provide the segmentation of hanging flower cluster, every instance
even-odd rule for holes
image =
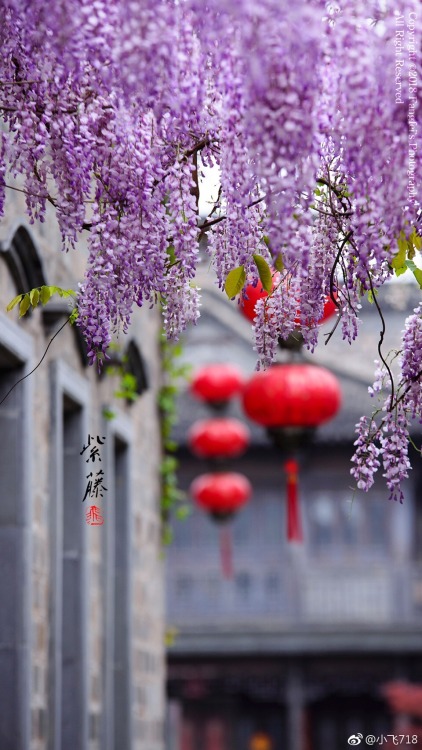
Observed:
[[[352,341],[358,333],[360,301],[363,294],[375,298],[377,289],[393,274],[411,268],[420,284],[422,275],[414,261],[421,248],[418,193],[421,174],[422,150],[417,144],[418,86],[422,72],[421,34],[422,22],[419,0],[395,0],[394,6],[382,0],[296,0],[111,0],[62,0],[52,13],[44,0],[1,0],[0,9],[0,216],[7,186],[24,191],[30,219],[43,221],[48,203],[55,207],[65,249],[72,249],[82,233],[88,232],[89,260],[78,298],[79,322],[87,341],[91,360],[102,362],[114,329],[129,327],[132,306],[162,300],[166,332],[173,337],[199,314],[198,292],[194,280],[198,257],[198,237],[207,232],[210,252],[219,281],[231,297],[240,293],[247,279],[260,277],[270,295],[267,303],[260,303],[255,323],[255,344],[261,364],[268,365],[275,357],[275,341],[297,326],[297,301],[299,297],[302,334],[310,349],[317,345],[317,323],[327,294],[335,299],[344,337]],[[420,411],[422,349],[415,320],[407,325],[402,362],[401,401],[389,400],[380,448],[388,481],[397,475],[392,455],[398,456],[407,435],[407,413]],[[207,217],[197,217],[201,165],[218,167],[221,177],[219,194]],[[369,447],[363,422],[357,458]],[[280,282],[272,286],[270,265],[282,273]],[[394,449],[389,437],[397,427]],[[408,342],[412,337],[419,342],[410,349]]]
[[[403,502],[404,496],[401,482],[408,477],[408,472],[411,467],[408,455],[409,435],[412,420],[418,419],[422,425],[422,412],[421,363],[419,353],[422,347],[422,306],[418,306],[406,320],[403,338],[403,347],[399,358],[400,374],[396,385],[393,379],[391,368],[392,363],[384,359],[382,363],[376,360],[376,369],[374,385],[368,389],[371,397],[376,398],[380,405],[373,413],[371,418],[362,417],[357,427],[356,451],[352,459],[354,465],[350,472],[357,482],[358,489],[368,491],[373,484],[376,473],[382,464],[384,471],[383,475],[390,493],[390,499]],[[415,445],[417,452],[422,453],[422,446]]]

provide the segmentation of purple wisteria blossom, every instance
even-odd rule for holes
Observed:
[[[318,344],[318,320],[327,294],[336,298],[343,336],[351,342],[358,334],[361,296],[375,293],[394,272],[399,242],[410,249],[409,261],[420,251],[419,212],[422,148],[417,148],[417,82],[422,79],[420,0],[395,0],[394,7],[379,0],[296,0],[68,0],[61,0],[52,12],[45,0],[0,0],[0,216],[6,191],[17,184],[24,191],[30,220],[44,220],[47,205],[55,207],[65,250],[75,247],[82,233],[87,233],[89,257],[78,298],[78,322],[87,341],[91,361],[102,361],[114,331],[129,327],[133,306],[161,301],[166,332],[174,337],[199,315],[199,298],[195,283],[199,236],[207,232],[209,253],[222,288],[231,269],[242,266],[247,278],[259,278],[254,254],[283,266],[283,279],[265,304],[260,302],[254,328],[255,346],[262,367],[274,361],[278,336],[285,338],[295,327],[300,299],[300,329],[307,346],[313,350]],[[391,493],[408,470],[403,451],[410,418],[420,417],[422,356],[420,307],[406,323],[400,383],[383,416],[382,426],[371,444],[373,423],[361,422],[354,472],[359,485],[368,488],[381,450]],[[198,218],[198,177],[202,164],[220,169],[220,192],[209,216]],[[400,48],[401,30],[407,29],[407,47]]]
[[[408,452],[411,421],[416,419],[422,422],[422,389],[421,372],[422,330],[422,313],[420,305],[406,321],[403,337],[403,347],[399,361],[400,375],[395,384],[392,380],[388,363],[376,361],[375,381],[369,389],[370,396],[377,399],[380,405],[375,409],[371,420],[363,416],[356,427],[358,437],[354,444],[356,448],[352,461],[351,473],[356,481],[358,489],[368,490],[373,484],[375,474],[382,464],[385,478],[391,499],[403,502],[404,497],[402,485],[411,467]],[[417,451],[421,454],[421,446],[414,445]]]

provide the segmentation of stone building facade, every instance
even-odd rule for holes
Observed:
[[[159,356],[159,320],[155,310],[138,310],[129,334],[118,337],[119,350],[127,355],[127,367],[137,377],[139,396],[133,404],[113,396],[120,383],[117,375],[100,375],[87,364],[83,343],[76,327],[65,325],[46,351],[49,342],[70,313],[66,301],[58,298],[19,319],[18,309],[5,313],[6,304],[16,295],[43,284],[75,289],[82,277],[86,254],[83,245],[78,252],[62,253],[54,215],[43,224],[29,226],[19,192],[10,196],[6,218],[0,225],[0,401],[20,378],[29,375],[14,388],[0,406],[0,749],[7,750],[162,750],[164,647],[162,570],[159,508],[159,467],[161,448],[156,396],[160,381]],[[96,494],[89,482],[100,477]],[[105,408],[115,413],[111,420],[104,417]],[[42,364],[30,374],[46,352]]]

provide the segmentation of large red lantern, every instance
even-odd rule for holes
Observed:
[[[286,448],[300,445],[309,431],[334,417],[340,407],[341,393],[338,382],[334,375],[324,368],[306,363],[275,364],[266,371],[258,373],[247,383],[243,395],[243,404],[246,414],[257,423],[267,427],[279,446]],[[287,492],[287,537],[289,541],[302,541],[303,535],[299,509],[298,492],[298,479],[299,465],[293,457],[284,462]]]
[[[240,309],[244,316],[254,323],[256,315],[256,304],[259,299],[264,299],[268,296],[268,292],[264,289],[260,280],[255,284],[250,284],[246,286],[240,298]],[[321,324],[330,318],[337,310],[337,306],[330,296],[325,296],[324,307],[322,316],[317,323]],[[273,274],[273,289],[280,277],[279,273]],[[299,326],[300,322],[300,310],[298,306],[297,316],[295,321]],[[337,298],[336,293],[333,297]]]
[[[219,472],[201,475],[193,481],[190,488],[191,496],[198,505],[209,513],[216,521],[228,521],[249,499],[253,490],[249,481],[243,474],[232,472]],[[222,571],[225,577],[231,578],[233,574],[232,543],[230,529],[222,526],[220,530],[220,551]]]
[[[334,375],[325,368],[305,363],[286,364],[274,365],[264,372],[257,373],[245,386],[243,394],[243,404],[246,414],[253,420],[266,427],[315,427],[332,418],[338,411],[341,401],[341,391],[337,380]]]
[[[237,419],[222,417],[198,421],[190,429],[188,435],[188,441],[191,451],[197,456],[201,458],[231,458],[239,456],[245,451],[249,443],[250,437],[250,433],[247,427]]]
[[[338,308],[337,304],[338,296],[334,291],[333,295],[334,299],[330,296],[326,296],[324,304],[323,314],[318,323],[321,324],[330,318],[337,312]]]
[[[208,365],[201,368],[195,374],[191,384],[191,391],[194,396],[210,405],[217,405],[224,404],[232,397],[240,393],[244,384],[244,379],[240,370],[233,365],[221,363]]]
[[[248,284],[244,289],[240,297],[240,309],[244,316],[252,322],[254,322],[256,315],[255,307],[258,300],[268,298],[268,293],[264,288],[259,278],[256,284]],[[275,273],[273,277],[272,290],[279,279],[280,275],[279,273]]]

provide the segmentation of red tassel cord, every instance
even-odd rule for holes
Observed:
[[[221,525],[220,530],[220,549],[221,569],[224,578],[229,579],[233,578],[233,554],[232,535],[230,526]]]
[[[298,476],[299,466],[297,460],[291,459],[284,463],[284,470],[286,474],[287,481],[286,485],[287,493],[287,538],[289,542],[303,542],[303,533],[301,519],[298,491]]]

